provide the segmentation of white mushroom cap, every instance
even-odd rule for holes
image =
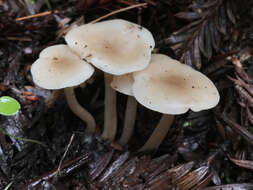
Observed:
[[[78,85],[82,83],[91,77],[94,71],[93,67],[84,61],[78,56],[74,53],[71,50],[67,45],[55,45],[44,49],[40,54],[38,59],[33,63],[31,67],[31,71],[34,83],[39,86],[46,89],[59,89]]]
[[[151,51],[154,49],[155,43],[152,34],[146,29],[136,24],[124,20],[118,19],[113,20],[105,21],[99,23],[82,25],[82,26],[74,28],[67,33],[65,39],[70,48],[83,58],[98,68],[105,72],[115,75],[121,75],[132,72],[141,70],[145,68],[149,63],[151,55]]]
[[[130,74],[120,75],[115,75],[114,74],[113,79],[111,83],[111,87],[116,90],[126,95],[133,96],[133,94],[132,87],[134,82],[133,75],[132,73],[128,73]]]
[[[134,78],[133,91],[135,97],[139,103],[150,109],[166,114],[179,114],[187,112],[190,109],[194,111],[199,111],[207,109],[214,107],[218,104],[219,100],[219,94],[215,86],[210,79],[201,73],[184,64],[182,64],[176,60],[170,58],[170,57],[160,54],[155,54],[151,56],[151,61],[148,67],[141,71],[133,73]]]

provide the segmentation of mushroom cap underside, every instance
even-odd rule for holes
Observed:
[[[117,91],[126,95],[133,96],[132,87],[134,82],[133,75],[132,73],[127,73],[129,74],[121,75],[115,75],[114,74],[113,79],[111,83],[111,87]]]

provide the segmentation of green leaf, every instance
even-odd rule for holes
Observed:
[[[14,115],[19,111],[20,107],[20,105],[18,101],[11,97],[7,96],[4,96],[0,97],[0,114],[3,115],[7,116]]]

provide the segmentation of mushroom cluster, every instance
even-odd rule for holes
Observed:
[[[219,94],[215,86],[210,79],[201,73],[184,64],[181,63],[165,55],[159,54],[153,54],[149,65],[143,70],[126,75],[118,76],[114,76],[111,86],[118,91],[131,97],[133,97],[142,105],[154,111],[162,113],[163,115],[151,136],[145,144],[139,151],[148,151],[157,149],[165,137],[174,119],[174,115],[182,114],[187,112],[190,109],[195,112],[212,108],[218,104],[219,100]],[[135,119],[136,110],[136,104],[129,101],[127,104],[124,127],[123,132],[119,141],[120,144],[125,145],[131,137],[134,126],[134,121],[130,119]],[[132,109],[131,113],[127,112]]]
[[[155,44],[152,34],[145,28],[139,25],[120,19],[115,19],[92,24],[86,24],[72,29],[66,34],[65,39],[67,45],[57,45],[46,48],[41,52],[38,60],[34,62],[31,68],[34,83],[42,88],[51,89],[64,89],[67,101],[72,111],[87,124],[87,129],[91,132],[95,131],[95,121],[91,114],[81,106],[75,98],[74,87],[79,85],[89,79],[94,72],[93,66],[104,72],[105,90],[105,98],[104,127],[102,137],[110,141],[114,141],[117,130],[116,90],[128,96],[123,132],[119,140],[120,145],[125,145],[130,139],[134,129],[137,107],[137,102],[150,109],[164,114],[147,143],[139,150],[144,151],[156,149],[160,145],[173,121],[174,115],[184,113],[190,109],[194,111],[198,111],[211,108],[217,105],[219,98],[219,94],[213,83],[204,75],[197,71],[165,55],[159,54],[151,54]]]
[[[104,126],[104,130],[102,134],[103,138],[113,141],[115,137],[117,129],[116,95],[116,92],[111,88],[110,84],[112,79],[112,75],[121,75],[142,70],[147,67],[151,58],[151,53],[155,45],[154,39],[151,33],[145,28],[133,23],[119,19],[110,20],[93,24],[88,24],[77,27],[69,31],[65,37],[65,39],[69,47],[74,51],[83,59],[104,72],[105,84],[105,95]]]

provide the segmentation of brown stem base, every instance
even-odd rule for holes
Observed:
[[[115,90],[111,88],[110,84],[112,79],[112,76],[108,74],[105,73],[104,75],[105,79],[105,101],[104,120],[104,130],[102,134],[102,138],[106,139],[110,141],[113,141],[116,135],[117,129],[117,122],[116,103],[116,92]]]
[[[160,120],[158,124],[152,134],[148,140],[141,149],[137,150],[140,152],[145,152],[152,151],[158,149],[158,148],[166,136],[169,129],[174,119],[174,116],[172,115],[163,114],[163,115]]]
[[[136,118],[137,104],[137,102],[135,98],[131,96],[128,96],[126,109],[125,114],[124,126],[122,134],[119,140],[119,144],[123,146],[127,144],[131,137],[133,133],[134,129],[135,122]]]

